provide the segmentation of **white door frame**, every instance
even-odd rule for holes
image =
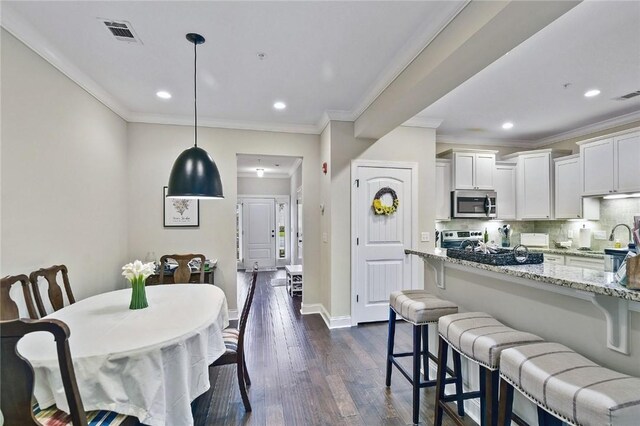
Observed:
[[[359,247],[356,243],[357,236],[357,212],[356,179],[359,179],[358,172],[358,167],[367,167],[401,169],[411,169],[412,187],[411,236],[411,248],[415,248],[418,241],[418,206],[419,202],[418,193],[418,162],[401,162],[374,160],[352,160],[351,163],[351,325],[354,326],[358,325],[356,313],[357,304],[356,299],[357,292],[356,283],[356,274],[358,258],[358,251]],[[417,288],[419,279],[418,260],[416,256],[412,256],[412,279],[411,288]]]

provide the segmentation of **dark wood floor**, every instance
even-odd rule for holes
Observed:
[[[254,302],[248,323],[247,338],[247,362],[252,384],[248,393],[253,409],[252,413],[245,413],[239,393],[234,366],[215,367],[210,370],[211,389],[192,403],[196,425],[397,425],[411,424],[411,389],[409,384],[395,369],[391,388],[385,388],[384,378],[387,324],[379,323],[329,331],[319,315],[300,316],[300,298],[290,298],[283,287],[272,287],[269,281],[283,272],[259,272]],[[434,388],[422,390],[421,405],[421,424],[433,424],[433,410]],[[411,348],[410,326],[399,322],[397,327],[396,348]],[[242,281],[246,287],[245,274],[241,272]]]

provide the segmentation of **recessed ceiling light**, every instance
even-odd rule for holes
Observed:
[[[506,130],[513,128],[514,124],[511,122],[506,122],[502,124],[502,128]]]
[[[591,89],[584,93],[584,96],[587,97],[593,97],[598,95],[601,93],[600,90],[596,89]]]
[[[172,96],[169,92],[165,91],[158,91],[156,94],[156,96],[162,99],[171,99],[172,97]]]
[[[284,102],[278,101],[273,104],[273,107],[278,110],[282,110],[286,108],[286,104]]]
[[[256,170],[258,178],[259,177],[263,177],[264,175],[264,169],[260,168],[257,168]]]

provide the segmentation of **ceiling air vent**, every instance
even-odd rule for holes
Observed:
[[[617,100],[627,100],[633,98],[637,96],[640,96],[640,90],[632,92],[619,97],[615,99]]]
[[[103,19],[99,18],[104,24],[109,31],[111,35],[117,39],[117,40],[132,43],[138,43],[142,44],[142,42],[137,36],[130,23],[126,21],[118,21]]]

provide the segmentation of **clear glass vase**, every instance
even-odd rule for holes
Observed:
[[[143,309],[148,307],[147,297],[146,299],[145,283],[146,279],[142,277],[138,277],[131,280],[132,290],[132,295],[130,304],[129,308],[133,310],[138,309]]]

